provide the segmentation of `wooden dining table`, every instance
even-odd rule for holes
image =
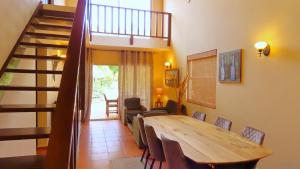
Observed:
[[[268,156],[272,153],[270,149],[257,144],[245,138],[234,132],[228,131],[209,123],[200,121],[188,116],[176,115],[172,115],[168,116],[153,116],[144,118],[145,125],[149,125],[154,127],[156,133],[159,138],[163,135],[168,138],[179,142],[185,156],[194,161],[200,164],[222,165],[233,164],[248,164],[254,167],[259,160]],[[248,169],[252,167],[244,167]]]

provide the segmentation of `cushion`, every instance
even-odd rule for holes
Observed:
[[[177,102],[176,102],[172,100],[168,100],[168,101],[165,108],[169,114],[176,114],[177,112]]]
[[[163,115],[167,115],[169,113],[167,111],[163,110],[150,110],[152,111],[148,111],[143,114],[144,117],[155,116]]]

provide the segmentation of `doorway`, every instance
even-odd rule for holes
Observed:
[[[93,88],[92,93],[91,114],[90,119],[93,120],[102,120],[119,119],[119,104],[118,100],[119,94],[119,66],[117,65],[93,65]]]

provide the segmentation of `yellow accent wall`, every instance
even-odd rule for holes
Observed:
[[[162,51],[160,52],[153,52],[153,76],[152,87],[153,95],[152,102],[153,100],[152,106],[154,106],[154,103],[156,99],[155,90],[155,88],[160,87],[162,87],[164,91],[164,95],[163,99],[164,103],[165,104],[167,100],[171,97],[172,98],[176,98],[175,91],[177,91],[173,88],[169,88],[164,85],[164,78],[165,74],[164,69],[165,71],[164,63],[167,61],[172,61],[174,64],[175,62],[173,55],[171,55],[167,52]],[[92,55],[92,63],[96,65],[120,65],[121,63],[121,55],[120,51],[106,50],[100,50],[94,49],[91,51]]]
[[[211,109],[187,103],[189,115],[193,111],[197,110],[206,112],[208,116],[208,122],[213,122],[218,116],[222,116],[233,121],[233,131],[240,133],[243,128],[248,125],[262,130],[266,132],[266,136],[264,145],[272,149],[274,153],[269,157],[260,161],[258,165],[258,169],[281,169],[285,168],[294,169],[300,168],[299,158],[300,146],[299,147],[300,139],[299,133],[300,123],[300,106],[299,102],[300,94],[300,36],[299,32],[300,28],[300,24],[299,20],[300,12],[299,8],[300,4],[300,0],[242,0],[192,0],[189,4],[184,0],[165,0],[164,5],[165,11],[173,13],[172,35],[173,53],[177,60],[180,68],[184,73],[186,70],[186,56],[193,53],[202,52],[217,48],[219,53],[241,48],[244,49],[242,75],[242,84],[222,84],[217,81],[216,109]],[[254,43],[260,40],[267,41],[271,46],[271,55],[268,57],[258,57],[257,52],[254,47]]]

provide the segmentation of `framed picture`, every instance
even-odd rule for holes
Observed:
[[[238,50],[229,51],[229,52],[220,53],[219,58],[219,81],[222,83],[240,83],[241,81],[241,63],[242,49],[238,49]]]
[[[177,88],[179,84],[179,69],[167,69],[169,70],[165,70],[165,85],[169,87]]]

